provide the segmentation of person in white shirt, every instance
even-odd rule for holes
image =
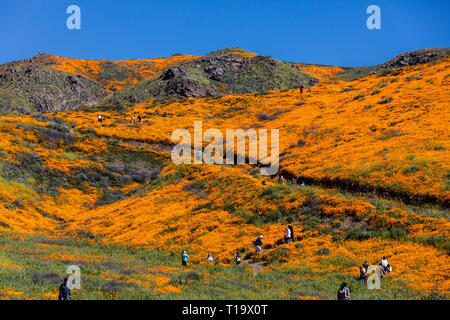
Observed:
[[[386,256],[383,256],[382,260],[381,260],[379,265],[384,269],[382,270],[384,273],[388,273],[390,272],[389,267],[390,267],[387,259]]]
[[[214,260],[214,259],[211,254],[212,253],[208,253],[208,256],[206,260],[208,262],[213,262]]]
[[[291,230],[288,225],[286,228],[286,233],[285,237],[286,239],[286,243],[289,243],[287,244],[291,243]]]

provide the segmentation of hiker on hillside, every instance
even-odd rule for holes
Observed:
[[[283,177],[284,176],[280,175],[278,177],[278,182],[280,185],[283,181]]]
[[[135,124],[135,118],[136,117],[132,116],[131,121],[132,124]]]
[[[98,122],[101,122],[99,123],[103,122],[102,114],[100,112],[98,115]]]
[[[291,231],[288,225],[286,228],[285,241],[287,244],[291,243]]]
[[[360,281],[362,285],[365,285],[367,281],[367,267],[366,269],[365,264],[362,264],[360,267]]]
[[[387,259],[386,256],[383,256],[382,260],[380,261],[379,266],[383,267],[382,268],[382,270],[381,270],[384,274],[388,274],[389,273],[391,268],[390,267]]]
[[[261,235],[256,239],[255,244],[255,253],[256,255],[260,255],[261,253],[261,249],[263,242],[262,244],[263,235]]]
[[[344,283],[342,283],[339,289],[337,294],[338,300],[350,300],[350,292],[348,288],[347,289],[347,285],[344,281]]]
[[[208,257],[206,259],[207,262],[214,262],[214,259],[211,253],[208,253]]]
[[[189,257],[184,249],[182,252],[181,260],[182,258],[182,264],[183,266],[187,266],[188,259]]]
[[[362,268],[363,266],[366,270],[366,273],[369,267],[368,261],[364,261],[363,265],[362,263]]]
[[[289,230],[290,228],[291,238],[291,242],[294,241],[294,232],[293,227],[290,223],[288,226]]]
[[[140,115],[138,115],[137,119],[138,123],[142,123],[142,119]]]
[[[70,297],[71,299],[71,292],[67,282],[68,282],[68,278],[64,278],[64,282],[59,288],[59,293],[58,300],[68,300]]]
[[[348,287],[347,289],[347,285],[344,281],[343,286],[344,284],[345,299],[346,300],[350,300],[350,291]]]
[[[345,299],[345,295],[346,295],[344,290],[345,286],[344,284],[345,283],[341,284],[339,289],[338,290],[337,295],[337,299],[340,300],[347,300]]]
[[[235,261],[236,265],[240,265],[241,261],[241,257],[238,251],[236,254]]]
[[[303,93],[304,87],[302,84],[300,87],[300,93]]]
[[[301,186],[303,189],[305,187],[305,183],[306,182],[302,181]]]

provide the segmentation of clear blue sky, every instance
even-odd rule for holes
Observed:
[[[228,47],[240,47],[264,55],[270,55],[281,60],[347,66],[361,66],[381,63],[402,52],[429,47],[450,47],[450,1],[446,0],[305,0],[193,0],[187,1],[165,0],[69,0],[0,0],[0,63],[27,58],[41,51],[65,57],[119,59],[160,57],[178,53],[203,55],[209,52]],[[82,12],[82,29],[69,31],[66,27],[66,8],[72,4],[78,5]],[[382,30],[369,30],[366,26],[366,8],[373,3],[381,7]]]

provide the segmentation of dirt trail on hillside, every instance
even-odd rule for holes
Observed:
[[[260,272],[264,271],[264,268],[265,262],[263,261],[252,263],[251,264],[251,259],[245,259],[244,261],[243,259],[243,264],[246,264],[252,267],[254,272],[254,274],[258,274]]]

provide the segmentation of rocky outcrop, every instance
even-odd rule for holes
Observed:
[[[90,79],[56,70],[44,64],[39,63],[43,56],[42,54],[30,59],[9,63],[1,66],[0,71],[0,111],[5,112],[15,111],[23,113],[27,113],[35,111],[42,112],[47,112],[69,110],[85,104],[93,105],[99,103],[109,95],[102,85]]]
[[[317,84],[318,80],[285,63],[270,57],[246,54],[242,49],[234,48],[214,52],[206,56],[165,70],[160,77],[144,82],[118,93],[109,101],[113,104],[132,103],[145,101],[151,98],[159,99],[165,97],[199,97],[218,96],[228,94],[242,94],[256,92],[262,92],[279,89],[288,89],[297,88],[301,86],[308,87]]]

